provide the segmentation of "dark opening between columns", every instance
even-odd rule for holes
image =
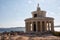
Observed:
[[[37,23],[33,22],[33,31],[36,32],[36,24]]]
[[[42,23],[42,31],[44,32],[45,31],[44,20]]]

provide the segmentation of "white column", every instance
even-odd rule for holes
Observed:
[[[34,32],[33,28],[34,30],[33,26],[34,28],[33,22],[32,20],[32,32]]]
[[[28,21],[27,26],[28,31],[27,29],[28,33],[30,30],[30,26]]]

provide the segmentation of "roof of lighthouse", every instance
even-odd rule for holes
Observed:
[[[34,13],[42,11],[46,12],[47,11],[41,10],[41,9],[39,5],[39,4],[38,2],[36,11],[32,11],[32,13]]]
[[[39,15],[39,17],[32,17],[32,18],[27,18],[27,19],[25,19],[26,22],[27,20],[54,20],[54,18],[51,17],[45,17],[45,13],[46,13],[46,11],[43,11],[40,9],[39,4],[37,5],[37,10],[32,12],[32,14],[37,14],[38,13],[38,14],[41,14],[41,15]],[[43,15],[43,17],[40,16]],[[44,14],[44,15],[43,15]]]

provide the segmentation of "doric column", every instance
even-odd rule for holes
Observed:
[[[48,31],[50,31],[49,20],[48,22]]]
[[[29,22],[27,22],[27,28],[28,30],[27,31],[29,32]]]
[[[29,33],[31,30],[31,23],[29,21],[28,25],[29,29]]]
[[[32,24],[32,33],[34,30],[33,31],[34,27],[33,29],[34,26],[33,21],[31,22]]]
[[[38,32],[40,32],[40,21],[38,21]]]
[[[40,21],[40,30],[42,33],[42,21]]]
[[[45,31],[47,31],[47,22],[45,20],[44,25],[45,25],[44,28],[45,26]]]
[[[29,21],[28,23],[28,27],[29,33],[31,30],[31,26]]]
[[[25,22],[26,32],[28,31],[28,24],[29,23]]]
[[[36,20],[36,32],[38,32],[38,22]]]
[[[29,32],[30,30],[30,26],[28,21],[26,25],[27,29],[26,31]]]
[[[53,33],[54,29],[54,21],[52,21],[51,24],[51,30]]]
[[[30,31],[32,31],[32,22],[30,22]]]

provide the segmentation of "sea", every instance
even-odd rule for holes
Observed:
[[[60,32],[60,27],[54,27],[54,30]]]
[[[13,28],[0,28],[0,33],[5,32],[16,31],[21,31],[25,32],[25,27],[17,27]],[[60,32],[60,27],[54,27],[54,30]]]

